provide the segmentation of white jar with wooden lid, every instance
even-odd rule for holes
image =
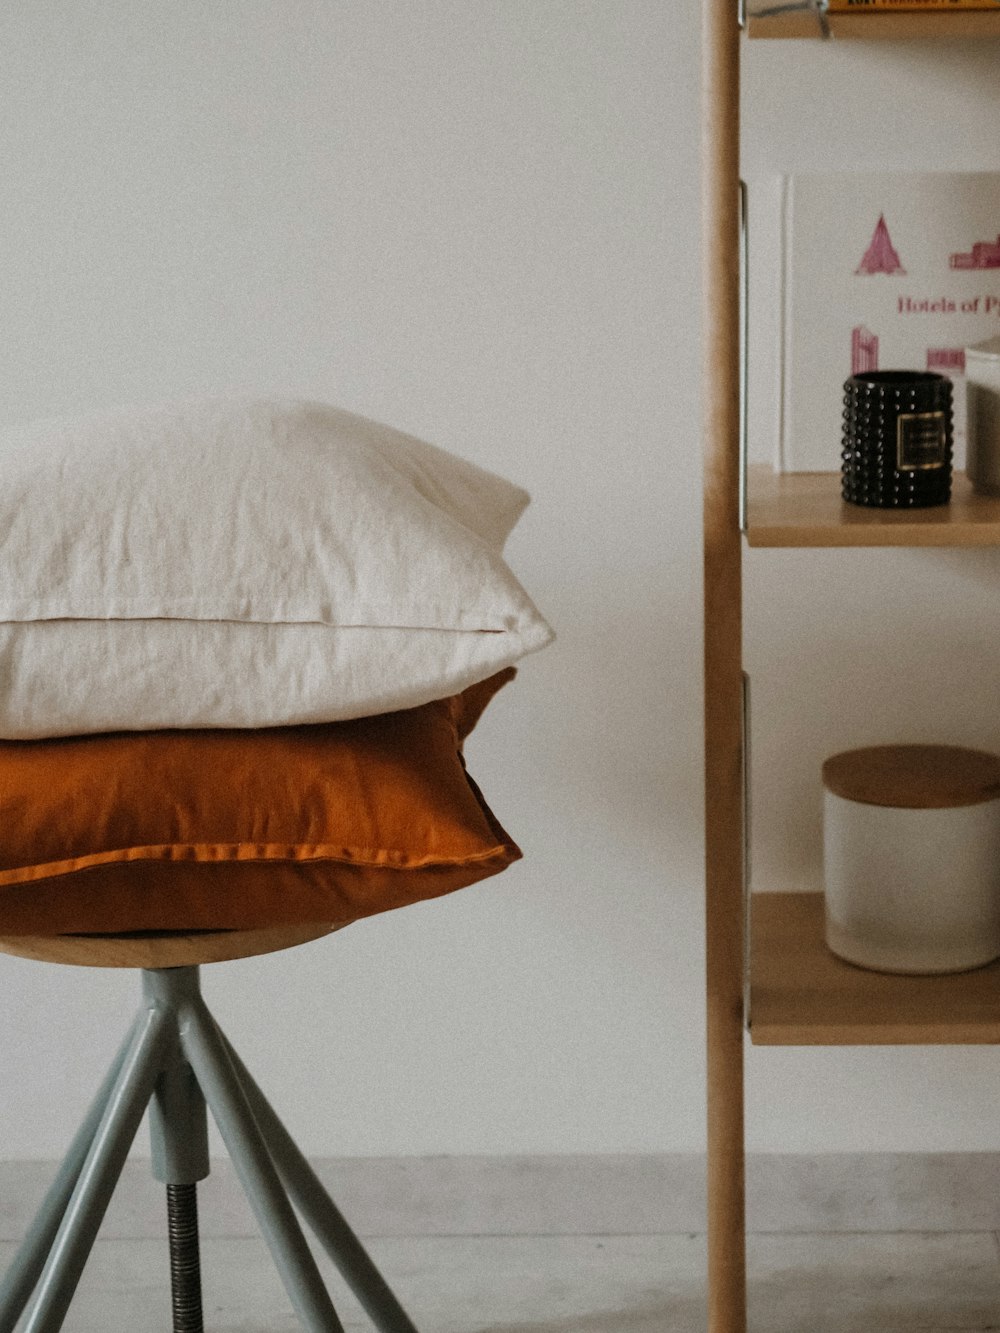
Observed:
[[[925,974],[968,970],[1000,958],[1000,758],[984,752],[948,746],[896,745],[854,750],[831,757],[823,765],[824,805],[824,866],[826,897],[826,942],[833,953],[858,966],[886,972]]]

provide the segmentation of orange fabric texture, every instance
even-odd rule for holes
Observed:
[[[308,920],[338,924],[446,893],[500,872],[522,854],[495,819],[464,767],[460,746],[495,692],[515,674],[511,668],[457,697],[394,713],[337,723],[257,730],[156,731],[0,742],[0,935],[250,928]]]

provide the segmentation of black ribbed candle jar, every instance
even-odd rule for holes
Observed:
[[[842,494],[845,501],[862,506],[889,508],[925,507],[947,503],[951,489],[953,430],[951,381],[945,376],[930,372],[886,370],[861,373],[846,380],[843,417]]]

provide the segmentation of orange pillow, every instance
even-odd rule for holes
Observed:
[[[460,746],[494,693],[515,674],[511,668],[455,697],[415,708],[351,721],[247,731],[220,730],[136,732],[0,742],[0,934],[116,933],[137,931],[251,928],[308,921],[343,925],[362,917],[447,893],[501,871],[522,855],[492,814],[464,767]]]

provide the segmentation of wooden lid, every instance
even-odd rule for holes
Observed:
[[[822,769],[823,784],[830,791],[843,799],[886,807],[925,809],[962,807],[1000,799],[1000,757],[985,752],[957,747],[933,745],[888,745],[844,752],[826,759]]]

